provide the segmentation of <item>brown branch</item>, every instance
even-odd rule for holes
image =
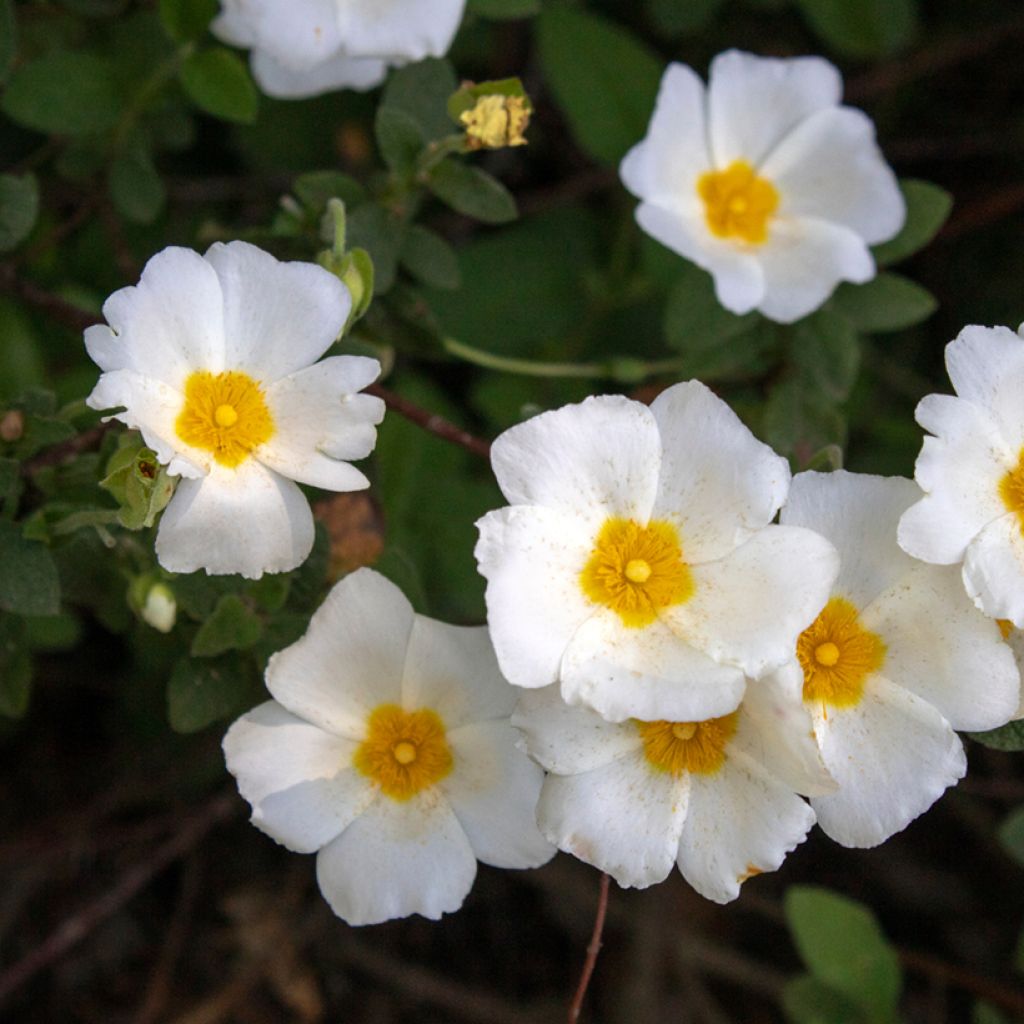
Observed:
[[[946,984],[969,992],[1009,1011],[1016,1017],[1024,1015],[1024,991],[1004,984],[996,980],[959,966],[917,951],[900,949],[899,958],[904,967],[913,972],[925,975]]]
[[[0,975],[0,1006],[15,992],[40,972],[53,965],[140,892],[164,869],[194,848],[214,826],[231,816],[238,808],[238,800],[233,791],[222,793],[211,800],[197,813],[186,821],[178,833],[128,870],[111,889],[62,922],[45,940]]]
[[[0,290],[12,292],[22,299],[30,306],[48,315],[56,321],[73,330],[81,331],[90,326],[101,322],[101,317],[85,310],[41,288],[29,280],[19,277],[14,267],[9,264],[0,264]]]
[[[388,407],[428,432],[444,440],[462,447],[474,454],[486,459],[490,458],[490,444],[445,419],[422,408],[400,395],[378,384],[367,386],[365,392],[382,398]]]
[[[75,436],[46,449],[22,464],[21,469],[22,476],[28,477],[43,468],[58,465],[79,454],[97,449],[108,431],[119,425],[115,420],[107,420]]]
[[[579,982],[568,1012],[568,1024],[576,1024],[579,1018],[585,996],[591,980],[602,944],[602,938],[608,904],[610,879],[608,873],[601,873],[598,902],[593,930]]]

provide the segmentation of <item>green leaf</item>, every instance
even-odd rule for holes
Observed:
[[[38,187],[34,175],[28,174],[21,176],[3,173],[0,177],[0,252],[8,252],[17,247],[30,233],[36,222],[39,204]]]
[[[399,109],[410,115],[419,126],[425,139],[429,141],[451,134],[452,128],[446,109],[448,97],[456,90],[458,83],[454,70],[448,60],[429,58],[414,64],[409,64],[391,73],[383,93],[380,105]]]
[[[858,58],[873,58],[887,55],[904,48],[914,39],[918,28],[917,0],[797,0],[797,4],[816,33],[840,54]]]
[[[872,912],[861,904],[819,886],[791,886],[785,894],[784,907],[786,918],[801,958],[815,979],[834,989],[866,1012],[871,1021],[891,1021],[896,1013],[902,986],[902,978],[897,954],[885,936]]]
[[[292,186],[293,193],[313,217],[320,217],[326,209],[328,201],[333,198],[338,198],[348,207],[354,207],[366,199],[366,191],[363,185],[348,175],[337,171],[325,170],[306,173],[295,179]]]
[[[17,524],[0,520],[0,609],[22,615],[55,615],[60,609],[60,586],[56,566],[49,549],[42,544],[25,539]]]
[[[529,17],[539,13],[541,6],[540,0],[468,0],[467,11],[492,20],[503,20]]]
[[[971,1024],[1010,1024],[1009,1019],[998,1009],[993,1004],[983,1001],[978,1001],[973,1007],[971,1019]]]
[[[431,191],[439,198],[457,211],[487,224],[505,223],[516,218],[517,208],[513,196],[498,180],[478,168],[453,159],[446,159],[431,171],[428,184]]]
[[[169,723],[174,730],[181,733],[196,732],[219,720],[236,715],[247,708],[255,687],[245,665],[236,658],[223,658],[213,662],[198,662],[185,658],[178,662],[167,684],[167,702]]]
[[[899,184],[907,206],[906,220],[900,232],[892,239],[873,248],[873,253],[878,266],[883,267],[903,260],[921,249],[936,235],[948,218],[953,204],[953,198],[947,191],[929,182],[912,179],[902,179]]]
[[[669,37],[699,32],[705,28],[724,5],[725,0],[687,0],[683,3],[678,0],[648,0],[647,5],[649,16],[654,27],[660,34]]]
[[[848,318],[855,329],[863,333],[882,333],[896,331],[912,326],[928,318],[937,309],[937,302],[933,295],[915,282],[895,273],[883,272],[864,285],[841,284],[832,297],[830,307]]]
[[[413,225],[406,233],[402,246],[400,258],[403,266],[426,286],[444,289],[457,289],[462,281],[456,251],[438,234],[420,225]]]
[[[1015,809],[1000,825],[998,831],[998,836],[1001,843],[1006,852],[1024,867],[1024,805]]]
[[[783,990],[782,1003],[787,1019],[793,1024],[863,1024],[864,1017],[858,1006],[840,993],[812,976],[806,975],[789,980]]]
[[[762,432],[763,439],[783,455],[794,457],[801,467],[811,460],[819,450],[833,444],[841,445],[845,440],[845,420],[836,406],[815,386],[810,384],[799,374],[789,374],[771,386],[763,411]]]
[[[30,696],[33,667],[31,658],[27,651],[20,650],[15,652],[8,658],[0,660],[0,715],[15,719],[23,718],[28,709]]]
[[[970,738],[989,748],[1004,751],[1015,752],[1024,750],[1024,719],[1010,722],[1002,726],[992,730],[980,732],[971,732],[967,734]]]
[[[577,143],[594,158],[606,164],[616,165],[629,148],[644,137],[653,110],[664,65],[663,61],[643,43],[625,29],[598,15],[572,8],[556,7],[544,10],[539,20],[540,55],[548,84],[568,120]]]
[[[417,157],[425,145],[425,140],[422,129],[416,119],[409,113],[397,107],[380,106],[377,111],[375,121],[375,135],[382,157],[389,168],[397,174],[408,175],[412,170]]]
[[[98,485],[111,494],[120,506],[117,516],[119,522],[129,530],[138,530],[151,527],[172,496],[178,479],[170,476],[165,467],[158,463],[155,452],[139,443],[137,433],[122,434],[120,446],[107,463],[105,476]]]
[[[0,0],[0,83],[6,80],[13,66],[17,51],[18,44],[16,18],[13,0]]]
[[[160,214],[166,201],[166,189],[149,153],[140,149],[119,154],[111,164],[108,180],[109,193],[116,208],[129,222],[141,224],[152,224]]]
[[[0,513],[13,517],[23,489],[20,469],[21,465],[17,460],[4,458],[0,458]]]
[[[159,16],[166,32],[173,40],[183,43],[198,39],[203,35],[218,10],[218,0],[159,0]]]
[[[185,91],[200,109],[224,120],[247,124],[254,122],[258,112],[258,94],[245,64],[238,55],[222,47],[214,47],[196,52],[186,59],[180,70],[180,78]]]
[[[114,126],[120,114],[120,101],[111,64],[98,56],[90,53],[56,51],[26,63],[17,69],[11,77],[0,101],[0,109],[17,123],[46,134],[83,135],[105,131]]]
[[[256,644],[262,635],[263,629],[261,619],[235,594],[227,594],[220,599],[213,611],[199,629],[191,646],[190,653],[195,657],[213,657],[232,650],[244,650]]]
[[[30,388],[40,385],[45,380],[45,369],[40,342],[33,323],[20,305],[12,299],[0,296],[0,336],[3,340],[0,346],[0,399],[10,399]]]
[[[847,397],[856,379],[861,357],[860,340],[850,320],[838,313],[824,309],[782,330],[788,335],[790,359],[810,391],[818,390],[826,401],[838,403]]]
[[[349,247],[363,249],[368,252],[373,265],[375,293],[379,295],[388,292],[394,284],[398,259],[402,244],[405,227],[400,219],[376,203],[365,203],[354,210],[347,218],[347,238]]]
[[[716,297],[711,276],[696,265],[681,261],[680,273],[669,295],[665,311],[664,328],[666,343],[672,348],[684,353],[702,351],[726,341],[752,328],[760,320],[756,312],[738,316],[723,308]]]

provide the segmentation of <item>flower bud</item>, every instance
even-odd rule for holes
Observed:
[[[176,601],[173,591],[164,583],[157,582],[153,584],[148,591],[140,611],[140,615],[143,621],[161,633],[169,633],[175,625],[177,608]]]

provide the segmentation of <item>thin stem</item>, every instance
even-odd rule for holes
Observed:
[[[133,100],[125,109],[114,131],[111,148],[113,153],[117,153],[124,145],[136,123],[141,118],[152,101],[169,81],[175,76],[183,63],[195,50],[195,43],[186,43],[157,66],[152,73],[135,94]]]
[[[601,874],[598,902],[594,925],[579,983],[568,1011],[568,1024],[576,1024],[581,1013],[582,1005],[594,971],[598,955],[602,946],[602,937],[608,905],[610,877],[606,872]]]

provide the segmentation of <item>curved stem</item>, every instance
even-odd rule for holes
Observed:
[[[579,1018],[585,996],[591,980],[602,944],[602,935],[608,906],[610,877],[606,872],[601,875],[597,910],[592,934],[578,985],[568,1012],[568,1024],[576,1024]]]

